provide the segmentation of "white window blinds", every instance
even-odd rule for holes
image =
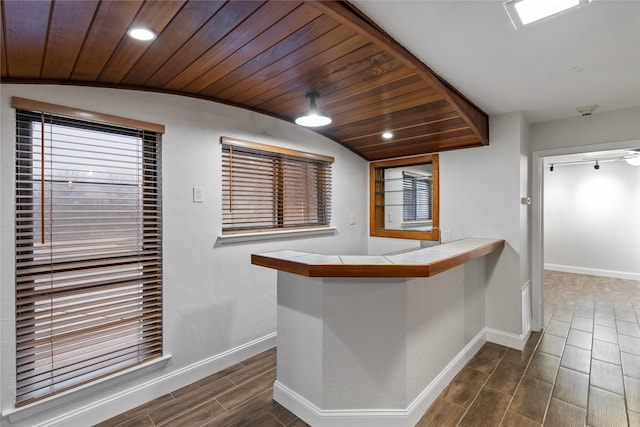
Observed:
[[[222,151],[223,233],[254,232],[272,230],[313,227],[325,227],[330,224],[331,208],[331,169],[333,158],[260,144],[226,138],[221,138]]]
[[[428,176],[414,174],[407,172],[403,172],[403,221],[425,221],[432,220],[432,178]]]
[[[61,115],[19,109],[24,103],[14,101],[16,113],[16,404],[20,406],[160,356],[162,352],[162,269],[160,159],[160,133],[141,129],[88,121]]]

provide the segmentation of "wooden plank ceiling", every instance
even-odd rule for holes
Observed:
[[[316,131],[347,147],[367,160],[379,160],[488,144],[488,117],[459,94],[348,2],[255,1],[193,1],[2,0],[1,77],[3,82],[91,85],[157,91],[203,98],[249,109],[291,121],[310,107],[305,93],[319,91],[318,107],[334,119],[331,124]],[[153,42],[135,41],[127,36],[127,30],[134,25],[144,25],[159,34]],[[388,141],[380,136],[385,131],[393,131],[394,137]]]

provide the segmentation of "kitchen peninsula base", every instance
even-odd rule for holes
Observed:
[[[491,274],[491,259],[483,256],[501,249],[505,241],[490,239],[466,239],[461,241],[384,257],[351,257],[329,256],[288,251],[254,255],[252,262],[278,269],[278,371],[274,389],[274,399],[313,426],[413,426],[452,378],[484,343],[486,275]],[[365,271],[362,266],[383,264],[398,267],[399,275],[409,270],[409,266],[433,266],[438,262],[448,262],[450,267],[430,276],[418,277],[312,277],[306,275],[284,270],[293,268],[291,262],[300,263],[302,257],[319,265],[331,261],[333,266],[357,266],[347,271]],[[461,255],[465,262],[451,263],[451,259]]]

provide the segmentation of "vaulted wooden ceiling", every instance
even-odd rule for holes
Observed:
[[[334,119],[330,125],[316,130],[369,160],[386,159],[488,144],[488,117],[431,71],[348,2],[318,1],[192,1],[3,0],[1,4],[1,77],[3,82],[91,85],[157,91],[203,98],[249,109],[291,121],[310,107],[305,93],[319,91],[318,107]],[[134,25],[146,26],[159,34],[153,42],[135,41],[127,36],[127,30]],[[394,138],[386,141],[380,134],[393,131]]]

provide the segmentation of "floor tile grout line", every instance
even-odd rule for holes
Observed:
[[[531,363],[531,362],[539,347],[542,339],[545,333],[545,329],[541,329],[541,334],[533,350],[531,355],[528,360],[518,382],[512,396],[510,397],[509,402],[505,411],[500,421],[500,425],[502,425],[511,405],[525,376],[525,374]],[[535,422],[535,420],[532,420],[524,415],[520,414],[516,414],[518,415]],[[527,347],[525,342],[525,346],[523,349]]]
[[[215,417],[221,416],[229,412],[234,408],[241,405],[247,401],[244,401],[235,406],[231,408],[227,408],[223,403],[218,400],[218,398],[239,388],[239,384],[235,384],[231,379],[227,378],[234,373],[232,373],[220,378],[220,379],[225,378],[234,386],[229,389],[223,391],[208,399],[198,402],[198,404],[185,410],[181,411],[177,413],[173,416],[169,418],[159,425],[165,424],[187,414],[193,410],[201,407],[215,400],[221,407],[225,412]],[[265,372],[254,376],[242,383],[240,385],[244,384],[272,370],[271,369]],[[150,415],[148,415],[154,424],[155,427],[157,425],[153,420]],[[253,399],[252,396],[249,400]]]
[[[546,420],[553,395],[556,386],[558,375],[559,375],[562,361],[566,348],[569,334],[573,320],[577,315],[575,311],[578,305],[577,303],[572,312],[572,320],[569,325],[569,330],[567,331],[567,335],[564,339],[564,343],[560,357],[559,355],[560,361],[558,367],[555,374],[550,395],[547,403],[545,409],[542,420],[541,425],[544,425],[545,420]],[[538,351],[540,343],[544,337],[547,331],[544,331],[541,337],[538,345],[535,350],[534,354]],[[587,404],[588,406],[588,399]]]
[[[207,425],[212,425],[211,423],[215,421],[233,411],[237,409],[243,405],[257,398],[262,394],[268,391],[268,389],[264,389],[266,390],[261,391],[257,394],[237,405],[228,410],[224,413],[216,416],[208,420],[203,424]],[[256,415],[261,415],[265,413],[270,413],[270,410],[262,412]],[[247,425],[251,421],[248,421],[243,425]],[[297,416],[295,420],[299,419]],[[278,419],[277,421],[282,424]]]
[[[501,357],[492,371],[487,375],[487,379],[483,382],[481,387],[472,400],[466,408],[441,396],[448,387],[453,381],[453,380],[448,384],[438,397],[440,397],[444,400],[455,405],[460,407],[464,409],[463,413],[456,423],[458,427],[460,423],[474,403],[481,392],[485,387],[492,375],[496,370],[498,366],[504,359],[507,353],[509,347],[505,347],[507,350]],[[475,371],[481,373],[483,372],[478,370],[471,367],[467,365],[479,352],[489,341],[486,341],[480,349],[463,367],[461,370],[456,376],[466,367]],[[489,387],[492,390],[499,392],[499,391]]]
[[[511,407],[512,402],[516,395],[525,376],[525,374],[537,350],[539,343],[538,343],[531,357],[527,363],[520,378],[512,396],[511,397],[507,406],[507,409],[504,414],[500,424],[502,424],[510,407]],[[533,420],[525,415],[516,413],[518,415],[527,419],[537,422],[538,421]],[[541,334],[540,340],[543,338]]]
[[[498,366],[504,358],[506,354],[506,350],[505,352],[497,363],[493,370],[488,374],[487,378],[479,389],[474,398],[469,404],[460,418],[456,424],[456,426],[460,426],[460,423],[464,418],[470,409],[473,405],[491,377],[492,374],[494,373]],[[490,341],[487,341],[483,346],[487,344],[486,343]],[[478,352],[483,348],[481,346],[481,348]],[[475,369],[470,367],[470,369]],[[465,367],[467,366],[465,363]],[[476,355],[478,354],[477,352]],[[482,371],[477,371],[480,372]],[[453,403],[455,402],[450,402]]]

